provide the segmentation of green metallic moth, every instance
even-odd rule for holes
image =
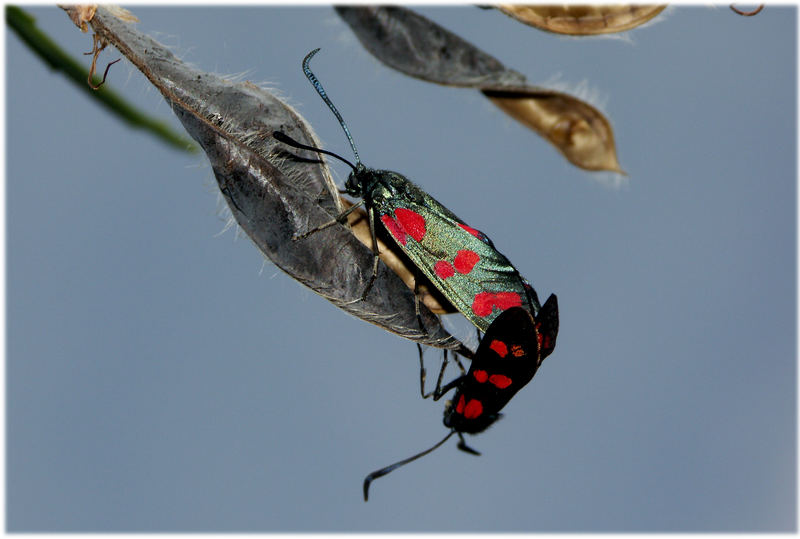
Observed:
[[[354,152],[356,165],[329,151],[304,145],[279,132],[272,134],[276,139],[289,145],[334,156],[353,168],[345,183],[345,190],[349,195],[360,198],[360,202],[352,206],[332,221],[305,233],[303,237],[338,222],[344,222],[349,214],[363,203],[368,216],[372,239],[372,249],[375,256],[372,275],[362,295],[366,297],[377,275],[378,251],[375,229],[375,216],[414,264],[439,290],[456,309],[480,330],[485,332],[500,313],[514,307],[523,307],[535,316],[541,307],[535,290],[484,233],[470,226],[407,178],[397,172],[368,168],[361,163],[355,144],[344,121],[309,66],[310,59],[320,50],[315,48],[304,59],[302,65],[304,73],[339,121]]]

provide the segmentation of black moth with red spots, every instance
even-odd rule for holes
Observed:
[[[299,143],[281,132],[273,132],[274,138],[288,145],[336,157],[353,168],[345,183],[345,192],[361,200],[329,222],[307,231],[298,240],[336,223],[345,223],[348,214],[364,203],[369,221],[374,258],[372,274],[360,298],[366,298],[376,278],[379,260],[375,224],[376,218],[420,272],[432,282],[452,305],[481,331],[485,332],[469,372],[441,388],[441,378],[448,360],[446,355],[433,396],[436,400],[452,389],[456,389],[455,397],[445,408],[444,424],[451,430],[446,437],[430,449],[368,475],[364,482],[364,497],[366,501],[371,481],[436,449],[454,434],[460,436],[459,449],[479,455],[466,444],[462,435],[482,432],[501,417],[500,411],[517,392],[532,379],[541,362],[554,349],[558,328],[557,296],[551,294],[544,306],[540,304],[535,290],[485,234],[471,227],[415,184],[399,173],[369,168],[361,163],[355,144],[347,126],[309,66],[310,59],[320,50],[316,48],[304,58],[302,64],[304,73],[340,123],[355,155],[356,165],[331,152]],[[425,369],[421,364],[421,386],[424,386]]]
[[[542,361],[553,349],[558,327],[556,295],[551,295],[539,313],[540,320],[534,320],[528,312],[520,308],[513,308],[503,312],[495,321],[482,340],[467,374],[453,382],[457,390],[450,404],[445,410],[444,425],[459,432],[473,434],[482,432],[500,417],[499,412],[521,388],[532,379]],[[442,392],[448,390],[446,385]]]
[[[481,454],[466,445],[462,434],[476,434],[485,430],[502,416],[499,412],[521,388],[531,381],[542,362],[554,349],[558,331],[558,312],[557,297],[553,294],[547,299],[535,319],[525,308],[513,307],[501,313],[488,329],[481,342],[468,372],[443,387],[437,387],[433,397],[437,399],[452,389],[456,389],[453,399],[445,406],[444,423],[450,430],[447,436],[434,446],[413,456],[371,473],[364,479],[363,492],[366,502],[370,484],[373,480],[429,453],[439,447],[455,433],[460,437],[458,449],[477,455]]]
[[[347,215],[363,203],[369,220],[374,258],[372,274],[360,298],[367,297],[377,274],[379,256],[374,223],[377,219],[418,270],[434,284],[450,303],[481,331],[485,332],[494,319],[503,311],[512,307],[522,306],[536,316],[540,308],[539,301],[533,288],[503,254],[499,252],[485,234],[467,225],[447,208],[401,174],[391,171],[368,168],[361,163],[355,144],[342,117],[309,67],[310,60],[319,49],[315,49],[305,57],[302,64],[304,73],[341,124],[355,155],[356,165],[329,151],[304,145],[279,132],[273,133],[274,138],[288,145],[333,156],[348,164],[353,169],[344,184],[347,194],[362,199],[330,222],[308,231],[299,238],[305,237],[338,222],[345,222]]]

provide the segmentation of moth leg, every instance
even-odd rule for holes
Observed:
[[[426,394],[424,389],[426,378],[426,369],[424,368],[423,353],[421,345],[417,344],[420,362],[420,390],[422,398],[426,399],[433,396],[434,401],[440,400],[441,396],[454,386],[452,382],[448,384],[446,390],[442,390],[442,382],[445,371],[449,361],[448,357],[447,350],[443,350],[443,360],[437,380],[436,386],[434,390]]]
[[[462,375],[465,375],[467,371],[466,370],[463,365],[459,359],[457,354],[454,353],[453,356],[456,363],[460,370]]]
[[[460,370],[462,375],[465,375],[467,371],[466,370],[460,361],[457,354],[454,354],[454,359]],[[480,331],[476,329],[477,338],[479,343],[481,339],[481,336]],[[474,357],[470,356],[464,356],[471,360]]]
[[[414,296],[415,312],[417,320],[419,325],[420,331],[424,334],[426,331],[424,322],[421,315],[420,304],[419,279],[419,275],[417,271],[415,271],[413,276],[414,280],[414,291],[413,289]]]
[[[336,224],[344,224],[347,220],[347,216],[354,211],[364,203],[363,198],[362,200],[345,210],[334,219],[305,232],[301,234],[292,236],[293,241],[297,241],[305,238],[317,232]]]
[[[418,342],[417,345],[420,363],[420,390],[422,398],[424,399],[428,398],[431,394],[426,394],[424,389],[426,378],[426,370],[424,367],[423,350],[421,345]],[[416,316],[421,330],[424,331],[424,327],[419,310],[419,299],[417,293],[417,283],[415,278],[414,295]]]
[[[421,315],[419,305],[419,285],[417,273],[415,271],[414,278],[414,290],[415,308],[415,312],[420,328],[420,329],[424,331],[424,324]]]
[[[467,445],[461,432],[458,433],[460,440],[457,447],[463,451],[477,456],[481,456],[481,453],[473,449]]]
[[[417,343],[420,365],[420,393],[422,398],[425,399],[435,394],[439,389],[442,377],[440,372],[439,381],[436,388],[431,392],[426,394],[425,390],[426,376],[426,370],[424,366],[423,350],[421,345]],[[424,333],[425,329],[423,320],[422,320],[419,306],[418,281],[415,274],[414,281],[414,297],[415,311],[420,330]],[[447,363],[447,353],[445,349],[444,365],[443,363],[442,370]]]
[[[466,374],[466,370],[463,365],[460,361],[458,357],[458,354],[454,354],[454,359],[461,372],[462,376]],[[480,344],[481,339],[481,335],[480,330],[476,329],[477,339],[478,337],[478,341]],[[474,358],[471,356],[464,356],[471,360]]]
[[[437,387],[433,394],[434,401],[438,401],[444,395],[455,387],[462,383],[466,375],[463,375],[458,377],[442,387],[441,382],[443,376],[444,368],[440,373],[438,382],[437,383]]]
[[[380,259],[379,254],[379,249],[376,236],[374,214],[374,209],[370,206],[368,210],[369,227],[371,235],[373,258],[373,264],[372,273],[368,283],[363,292],[360,299],[361,301],[365,300],[376,279],[378,271],[378,264]]]
[[[420,366],[420,393],[423,399],[430,397],[432,393],[425,394],[426,370],[424,366],[423,350],[421,345],[418,342],[417,344]]]
[[[373,257],[373,263],[372,272],[368,282],[363,292],[360,297],[345,303],[342,305],[349,305],[365,300],[373,285],[376,279],[378,271],[378,264],[380,259],[379,254],[379,250],[374,225],[374,210],[369,206],[367,210],[368,218],[368,222],[371,234]],[[356,206],[354,205],[346,211],[343,215],[345,215],[353,210]],[[308,234],[312,232],[311,230]]]
[[[423,353],[421,345],[417,344],[420,362],[420,387],[421,395],[423,399],[433,396],[435,400],[439,400],[446,391],[442,391],[442,382],[445,370],[449,362],[447,349],[443,349],[443,360],[437,380],[436,388],[431,392],[426,394],[424,389],[426,378],[426,369],[424,368]],[[419,276],[415,272],[414,281],[414,288],[415,310],[420,328],[424,333],[424,324],[421,315],[419,306],[420,302],[419,287]],[[466,373],[465,369],[458,358],[457,353],[453,352],[453,357],[456,362],[462,371],[462,375]]]

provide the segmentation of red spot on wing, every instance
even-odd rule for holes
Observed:
[[[399,208],[395,210],[395,215],[400,225],[405,231],[409,235],[418,242],[422,240],[426,232],[426,226],[425,219],[419,214],[411,210],[404,208]]]
[[[490,349],[496,352],[499,356],[504,357],[508,354],[508,349],[505,343],[501,341],[497,340],[493,340],[490,345]]]
[[[459,222],[458,226],[462,228],[464,230],[476,237],[482,240],[486,237],[483,233],[465,224]]]
[[[465,407],[465,398],[463,394],[462,393],[456,407],[456,412],[462,415]]]
[[[453,276],[455,273],[453,266],[448,262],[443,260],[436,263],[434,267],[434,270],[437,276],[442,279],[446,279]]]
[[[467,274],[472,271],[472,270],[475,265],[480,260],[480,256],[472,250],[459,250],[454,260],[455,269],[462,274]]]
[[[485,383],[489,378],[488,373],[484,370],[476,370],[473,374],[474,378],[480,383]]]
[[[468,419],[474,419],[480,416],[483,411],[483,407],[481,402],[476,399],[471,399],[466,405],[464,409],[464,417]]]
[[[380,216],[382,222],[386,228],[395,238],[401,245],[405,246],[407,242],[406,234],[402,227],[393,219],[385,214]]]
[[[494,374],[489,377],[489,382],[500,389],[504,389],[511,385],[512,381],[508,376],[498,374]]]
[[[513,307],[517,307],[522,305],[522,301],[520,295],[514,292],[500,292],[495,295],[495,305],[501,310],[506,310]]]
[[[502,311],[513,307],[522,305],[522,301],[520,295],[514,292],[500,292],[496,293],[490,292],[481,292],[476,294],[473,302],[472,309],[475,314],[480,317],[486,317],[492,313],[495,306]]]
[[[481,292],[475,296],[472,307],[473,312],[480,317],[485,317],[492,313],[493,305],[494,305],[493,298],[494,294],[487,292]]]
[[[526,351],[525,350],[522,346],[518,345],[512,345],[512,355],[518,358],[526,355]]]

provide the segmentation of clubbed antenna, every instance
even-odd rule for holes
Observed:
[[[357,165],[361,163],[358,152],[353,139],[345,122],[335,106],[327,95],[322,85],[310,69],[309,64],[311,59],[321,48],[316,48],[306,55],[302,62],[302,67],[305,74],[320,96],[330,109],[338,120],[344,131],[354,153]]]

